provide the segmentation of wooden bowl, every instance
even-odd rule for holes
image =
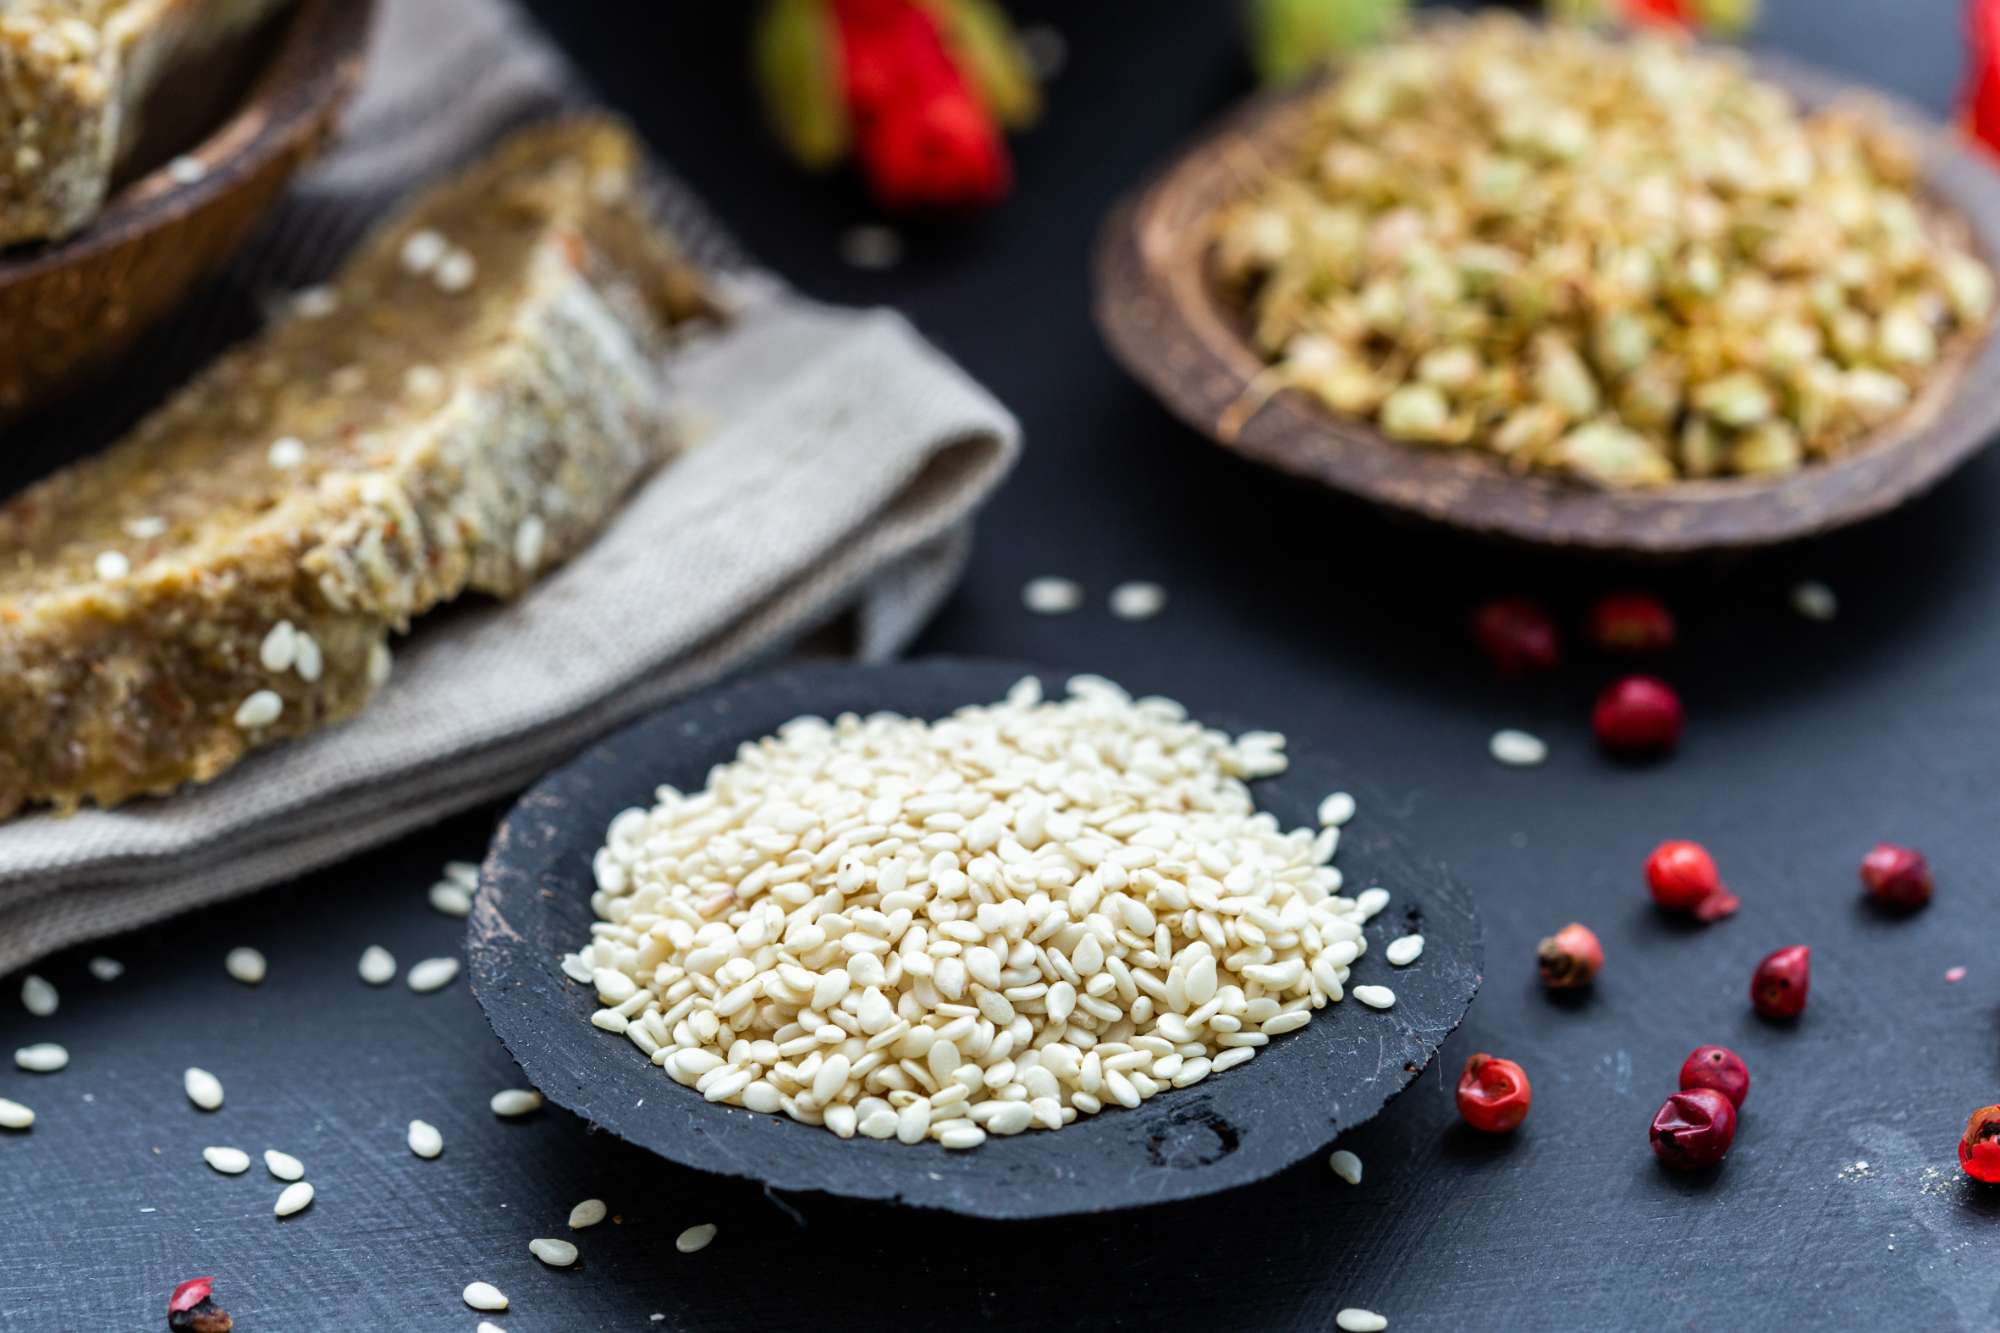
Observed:
[[[1382,505],[1475,532],[1542,545],[1646,556],[1670,556],[1768,545],[1823,532],[1877,515],[1923,492],[1972,455],[2000,428],[2000,343],[1990,330],[1958,341],[1911,409],[1836,461],[1811,464],[1787,477],[1690,480],[1648,490],[1608,491],[1553,474],[1517,474],[1483,450],[1426,448],[1389,439],[1366,420],[1342,416],[1299,391],[1281,391],[1251,415],[1241,405],[1250,382],[1267,364],[1249,341],[1244,314],[1213,284],[1209,264],[1214,214],[1252,189],[1304,129],[1308,104],[1318,87],[1257,97],[1230,115],[1112,213],[1101,234],[1096,259],[1096,318],[1112,350],[1125,367],[1187,424],[1257,461]],[[2000,176],[1977,151],[1917,111],[1869,93],[1919,149],[1928,201],[1947,224],[1962,227],[1987,263],[2000,253]],[[1754,61],[1758,74],[1785,87],[1810,109],[1859,92],[1824,74],[1762,55]]]
[[[9,417],[60,392],[102,365],[177,305],[196,282],[220,265],[277,199],[289,180],[330,137],[339,111],[359,84],[374,0],[303,0],[278,22],[246,94],[206,139],[179,155],[201,163],[201,175],[187,180],[164,163],[117,190],[100,216],[85,231],[58,243],[0,254],[0,418]],[[177,93],[163,109],[170,116],[201,95],[199,89]]]

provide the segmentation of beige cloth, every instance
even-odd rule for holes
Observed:
[[[522,786],[612,727],[844,617],[859,657],[891,656],[909,641],[955,580],[967,545],[969,514],[1005,473],[1019,446],[1009,414],[894,314],[815,307],[753,272],[726,279],[742,313],[726,334],[677,355],[671,372],[693,447],[642,488],[597,543],[514,604],[464,604],[429,616],[398,646],[394,676],[363,716],[326,733],[258,753],[216,782],[166,799],[61,819],[41,813],[0,825],[0,972],[52,950],[291,877]],[[271,232],[238,267],[302,279],[323,271],[381,205],[537,109],[574,100],[560,61],[498,0],[387,0],[368,85],[342,147],[304,183]],[[731,265],[728,247],[685,194],[666,186],[664,205],[710,264]]]

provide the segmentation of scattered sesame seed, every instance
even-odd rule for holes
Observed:
[[[1384,1316],[1361,1308],[1349,1307],[1339,1311],[1336,1316],[1336,1326],[1345,1333],[1378,1333],[1388,1327],[1388,1321]]]
[[[715,1224],[707,1223],[689,1227],[678,1236],[675,1243],[678,1251],[685,1254],[695,1253],[707,1247],[714,1240],[718,1229]]]
[[[1159,614],[1166,604],[1166,592],[1159,584],[1149,582],[1133,581],[1120,584],[1113,588],[1109,597],[1109,606],[1113,615],[1121,619],[1134,621],[1148,619]]]
[[[854,268],[872,271],[883,271],[894,267],[903,259],[904,247],[901,234],[889,227],[878,224],[858,224],[845,230],[839,237],[838,248],[842,260]]]
[[[584,1229],[602,1222],[608,1214],[608,1207],[602,1199],[592,1198],[583,1201],[574,1206],[569,1214],[568,1225],[571,1229]]]
[[[251,1160],[247,1152],[237,1148],[224,1146],[213,1146],[202,1149],[202,1158],[215,1171],[228,1175],[242,1174],[248,1170]]]
[[[404,269],[411,274],[422,274],[435,267],[449,250],[449,244],[441,234],[426,227],[411,233],[404,241],[399,252],[399,259]]]
[[[14,1058],[17,1067],[26,1072],[51,1073],[61,1071],[69,1062],[69,1052],[59,1044],[45,1042],[19,1048],[15,1051]]]
[[[1548,752],[1546,743],[1528,732],[1512,729],[1502,729],[1493,734],[1489,742],[1489,751],[1494,759],[1505,765],[1521,767],[1538,765],[1545,761]]]
[[[1349,993],[1364,1005],[1380,1010],[1386,1010],[1395,1004],[1395,996],[1393,990],[1385,986],[1369,985],[1358,985],[1351,988]]]
[[[435,1126],[421,1119],[413,1119],[409,1124],[407,1134],[408,1147],[413,1154],[424,1159],[433,1159],[439,1156],[443,1149],[443,1141],[441,1133]]]
[[[543,1263],[552,1267],[567,1267],[575,1263],[578,1256],[578,1248],[571,1242],[554,1238],[536,1238],[529,1242],[530,1253]]]
[[[1792,589],[1791,600],[1795,612],[1803,618],[1823,622],[1834,620],[1838,611],[1838,600],[1833,590],[1823,582],[1808,580],[1798,584]]]
[[[301,632],[298,637],[295,667],[300,679],[308,683],[316,683],[322,676],[324,663],[322,651],[313,635]]]
[[[480,868],[477,863],[463,860],[450,860],[443,865],[443,874],[446,879],[469,890],[477,889],[480,881]]]
[[[270,628],[260,643],[259,656],[260,663],[267,672],[280,673],[289,670],[297,659],[298,632],[289,620],[281,620]]]
[[[539,515],[530,514],[524,518],[516,529],[513,545],[513,551],[516,564],[524,570],[534,570],[539,566],[544,549],[546,536],[546,524]]]
[[[419,993],[435,992],[449,985],[460,972],[460,961],[454,957],[439,957],[422,960],[408,970],[406,981],[409,988]]]
[[[281,697],[272,690],[260,689],[247,696],[239,705],[234,714],[234,723],[239,728],[247,730],[266,726],[276,721],[282,715],[284,703]]]
[[[524,1116],[540,1109],[543,1104],[542,1094],[532,1089],[510,1089],[494,1093],[488,1102],[493,1115],[509,1118]]]
[[[489,1321],[482,1320],[476,1327],[475,1333],[506,1333],[505,1329]]]
[[[121,526],[126,535],[136,540],[150,540],[164,535],[169,528],[166,519],[156,516],[140,516],[123,521]]]
[[[1344,791],[1336,791],[1325,797],[1319,805],[1317,815],[1319,823],[1324,827],[1336,827],[1343,826],[1350,821],[1356,812],[1356,802],[1352,795]]]
[[[404,389],[409,395],[423,399],[437,398],[444,393],[447,383],[445,375],[437,367],[426,364],[417,364],[408,368],[404,375]]]
[[[358,963],[358,974],[363,981],[372,986],[385,985],[394,979],[397,966],[395,958],[390,952],[378,945],[369,945],[363,952]]]
[[[116,981],[125,971],[124,965],[117,960],[104,956],[98,956],[88,960],[88,969],[95,978],[104,982]]]
[[[279,1217],[291,1216],[307,1208],[313,1202],[315,1191],[311,1183],[300,1180],[286,1186],[279,1195],[274,1206],[274,1214]]]
[[[1020,48],[1031,72],[1038,82],[1046,82],[1059,74],[1066,63],[1068,51],[1066,39],[1060,30],[1047,23],[1033,23],[1022,28],[1018,35]]]
[[[1351,1185],[1359,1185],[1363,1177],[1363,1165],[1357,1155],[1347,1150],[1336,1150],[1330,1155],[1329,1164],[1333,1173]]]
[[[339,305],[338,292],[330,286],[320,285],[303,289],[295,294],[292,304],[293,312],[300,318],[314,320],[327,317],[336,311]]]
[[[282,470],[290,470],[299,467],[307,460],[307,447],[298,437],[286,436],[273,441],[267,451],[267,460],[270,466]]]
[[[182,155],[174,158],[169,164],[167,170],[169,175],[174,182],[185,185],[194,183],[204,178],[208,172],[205,166],[198,158],[187,155]]]
[[[21,988],[21,1000],[24,1008],[33,1016],[48,1017],[56,1013],[59,1005],[59,997],[56,987],[37,974],[29,974],[24,977]]]
[[[130,573],[131,567],[129,559],[123,553],[116,551],[103,551],[96,556],[93,565],[96,577],[101,580],[110,581],[122,579]]]
[[[298,1181],[304,1177],[305,1170],[300,1160],[289,1154],[273,1149],[267,1149],[263,1154],[263,1159],[269,1172],[274,1178],[284,1181]]]
[[[1365,890],[1355,898],[1356,907],[1365,919],[1372,919],[1388,906],[1391,896],[1387,890],[1379,887],[1372,887]]]
[[[265,978],[267,970],[267,960],[258,950],[246,947],[239,947],[230,950],[225,957],[225,969],[232,978],[246,985],[257,985]]]
[[[508,1299],[497,1288],[486,1282],[474,1282],[463,1288],[462,1299],[466,1305],[477,1310],[488,1311],[500,1311],[508,1309]]]
[[[1407,966],[1416,961],[1423,952],[1425,941],[1421,934],[1410,934],[1391,941],[1385,950],[1385,958],[1392,966],[1401,967]]]
[[[450,881],[439,881],[429,889],[429,901],[432,908],[444,915],[461,918],[468,915],[472,906],[472,897],[462,886]]]
[[[15,1130],[25,1130],[31,1127],[35,1120],[35,1114],[29,1107],[5,1098],[0,1098],[0,1129]]]
[[[376,641],[370,645],[366,668],[367,680],[372,687],[378,688],[387,682],[391,674],[393,663],[392,653],[384,641]]]
[[[1953,984],[1962,981],[1967,974],[1967,969],[1963,966],[1954,966],[1945,973],[1945,982]]]
[[[1038,614],[1051,615],[1071,613],[1079,609],[1084,602],[1084,591],[1081,585],[1070,579],[1058,577],[1039,577],[1028,582],[1023,589],[1023,602],[1027,609]]]
[[[475,281],[477,272],[476,264],[472,256],[464,250],[453,250],[438,261],[435,276],[435,283],[440,290],[449,294],[461,293],[469,289]]]
[[[197,1108],[207,1111],[218,1110],[224,1103],[224,1091],[220,1082],[212,1073],[197,1067],[190,1067],[184,1071],[183,1085],[186,1095]]]

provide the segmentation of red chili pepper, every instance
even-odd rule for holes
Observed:
[[[1905,910],[1913,910],[1929,902],[1934,892],[1934,881],[1926,858],[1916,850],[1885,842],[1879,844],[1868,853],[1861,865],[1861,878],[1869,894],[1885,905]]]
[[[1962,113],[1967,128],[1975,139],[1991,148],[2000,149],[2000,0],[1969,0],[1967,13],[1968,31],[1969,72]]]
[[[1679,741],[1684,727],[1684,710],[1678,697],[1668,684],[1652,676],[1635,675],[1616,680],[1599,695],[1592,716],[1593,731],[1600,743],[1614,752],[1633,754],[1654,753],[1672,749]]]
[[[1589,622],[1592,639],[1605,651],[1623,653],[1645,653],[1662,651],[1672,646],[1676,637],[1676,623],[1671,613],[1659,599],[1647,593],[1616,593],[1600,599],[1591,608]]]
[[[1810,979],[1810,948],[1800,945],[1777,950],[1762,960],[1753,974],[1751,997],[1755,1010],[1766,1019],[1788,1019],[1797,1017],[1806,1006]]]
[[[1966,1173],[1974,1179],[1989,1184],[2000,1184],[2000,1104],[1976,1110],[1968,1121],[1966,1130],[1959,1144],[1959,1158]]]
[[[1518,1128],[1528,1113],[1532,1100],[1532,1090],[1524,1070],[1514,1061],[1494,1057],[1482,1052],[1468,1058],[1456,1090],[1457,1105],[1463,1119],[1475,1129],[1490,1133],[1508,1133]]]
[[[1736,1053],[1724,1046],[1706,1045],[1693,1050],[1680,1070],[1679,1086],[1684,1091],[1699,1087],[1721,1092],[1736,1107],[1740,1108],[1747,1097],[1751,1080],[1746,1064]]]
[[[1654,1118],[1650,1130],[1650,1142],[1655,1153],[1664,1164],[1675,1170],[1690,1171],[1712,1166],[1723,1160],[1733,1142],[1737,1123],[1736,1108],[1724,1094],[1711,1088],[1699,1087],[1671,1095]]]
[[[1560,662],[1560,642],[1555,623],[1539,603],[1524,597],[1493,598],[1476,609],[1471,622],[1475,643],[1501,673],[1511,675],[1545,671],[1554,668]]]

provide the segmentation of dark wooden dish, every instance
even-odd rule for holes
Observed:
[[[1350,999],[1319,1012],[1305,1029],[1277,1040],[1246,1066],[1064,1128],[993,1139],[970,1153],[861,1138],[842,1140],[822,1129],[705,1100],[667,1078],[631,1042],[589,1026],[596,996],[560,971],[559,957],[589,939],[592,858],[613,815],[651,802],[661,781],[698,789],[711,765],[732,758],[737,746],[801,714],[883,709],[937,718],[969,702],[994,700],[1031,668],[983,660],[935,659],[891,666],[835,666],[778,671],[670,708],[618,734],[528,791],[500,828],[484,865],[468,941],[472,989],[497,1033],[535,1086],[552,1101],[660,1156],[705,1171],[760,1180],[770,1187],[887,1200],[985,1218],[1031,1218],[1107,1211],[1209,1194],[1268,1176],[1324,1148],[1337,1134],[1371,1118],[1422,1070],[1464,1015],[1479,984],[1483,961],[1478,917],[1466,893],[1440,867],[1412,853],[1390,810],[1307,738],[1293,736],[1291,770],[1257,785],[1258,801],[1289,826],[1310,825],[1321,796],[1338,786],[1361,794],[1361,814],[1347,830],[1337,860],[1356,889],[1379,882],[1393,889],[1392,907],[1367,927],[1371,947],[1355,977],[1394,985],[1395,1008],[1375,1013]],[[1390,969],[1380,950],[1418,922],[1427,940],[1422,958],[1408,968]],[[1053,690],[1068,674],[1039,671]]]
[[[1266,364],[1247,339],[1243,317],[1209,280],[1211,222],[1217,210],[1250,189],[1300,131],[1313,88],[1253,98],[1116,209],[1101,232],[1095,265],[1097,322],[1118,360],[1178,416],[1199,431],[1257,461],[1379,504],[1478,533],[1539,544],[1649,557],[1764,546],[1823,532],[1879,514],[1923,492],[1972,455],[2000,428],[2000,343],[1991,332],[1960,342],[1910,410],[1836,462],[1816,463],[1783,478],[1686,481],[1647,491],[1605,491],[1550,474],[1513,474],[1494,456],[1470,449],[1431,449],[1390,440],[1364,420],[1341,416],[1301,393],[1284,390],[1244,421],[1243,390]],[[1974,247],[1990,263],[2000,252],[2000,175],[1975,151],[1918,112],[1870,93],[1918,144],[1931,203],[1967,227]],[[1756,69],[1813,108],[1858,92],[1826,74],[1760,55]]]
[[[177,306],[192,285],[227,258],[300,169],[330,137],[339,111],[360,82],[374,0],[301,0],[268,36],[268,54],[236,108],[206,137],[180,154],[198,161],[205,171],[191,182],[177,179],[164,162],[116,191],[99,217],[86,230],[64,241],[0,253],[0,417],[12,416],[68,387],[126,347],[136,336]],[[175,90],[161,110],[170,117],[202,99],[203,89]]]

